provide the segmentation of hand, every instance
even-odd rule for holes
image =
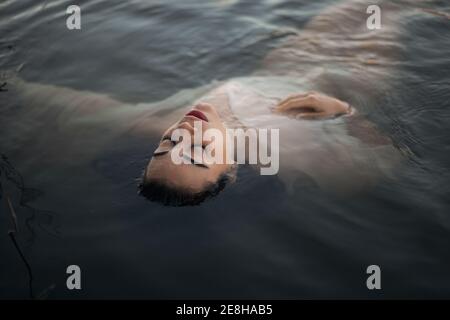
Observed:
[[[320,119],[336,117],[337,116],[351,113],[351,108],[349,104],[335,98],[315,92],[307,92],[309,93],[295,94],[290,96],[279,103],[274,110],[275,113],[280,113],[289,115],[299,119]]]

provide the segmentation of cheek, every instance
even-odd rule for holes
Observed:
[[[177,122],[172,125],[165,131],[161,137],[161,138],[165,136],[171,136],[171,132],[176,128],[179,123],[179,121]]]

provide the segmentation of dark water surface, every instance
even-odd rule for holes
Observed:
[[[393,71],[395,80],[379,105],[368,116],[409,154],[397,173],[396,179],[380,181],[372,190],[349,199],[335,197],[299,181],[292,195],[276,177],[260,176],[245,167],[240,170],[237,183],[212,200],[193,208],[168,208],[149,202],[137,195],[136,182],[156,142],[122,134],[86,162],[79,162],[78,155],[93,154],[88,147],[72,141],[94,141],[108,136],[108,128],[62,132],[73,123],[57,112],[20,105],[10,91],[0,91],[0,150],[3,156],[2,165],[3,187],[0,220],[0,298],[28,298],[29,278],[26,267],[8,235],[12,225],[5,194],[11,198],[18,218],[17,240],[32,270],[34,296],[44,293],[49,298],[373,298],[450,297],[450,134],[450,20],[442,16],[419,13],[401,24],[405,55]],[[230,0],[200,1],[120,1],[114,0],[60,1],[2,0],[0,4],[0,73],[20,69],[20,77],[29,81],[103,93],[130,103],[159,101],[187,88],[195,88],[213,81],[246,75],[257,68],[261,59],[287,35],[301,27],[333,1],[252,1]],[[82,9],[82,31],[68,31],[65,25],[66,7],[78,3]],[[77,292],[66,290],[66,266],[77,264],[82,268],[82,290]],[[382,291],[373,292],[366,289],[366,266],[378,264],[382,270]],[[449,12],[450,7],[446,1],[435,1],[436,10]]]

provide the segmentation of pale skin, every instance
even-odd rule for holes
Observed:
[[[309,63],[302,64],[303,55],[307,59],[312,55],[323,55],[324,50],[336,51],[336,63],[347,65],[347,69],[350,74],[354,71],[356,80],[361,74],[365,75],[364,81],[371,83],[380,83],[379,70],[383,63],[389,64],[390,60],[396,58],[397,52],[396,48],[395,27],[400,13],[404,11],[404,7],[387,2],[383,2],[383,29],[375,33],[367,33],[365,22],[367,17],[365,10],[367,6],[366,2],[357,0],[341,2],[334,6],[327,7],[326,11],[312,19],[305,27],[302,34],[290,38],[280,48],[270,52],[263,61],[263,68],[256,74],[269,75],[287,75],[302,76],[307,73]],[[313,91],[303,92],[299,91],[287,96],[278,103],[272,110],[274,115],[281,115],[301,121],[324,121],[341,116],[348,117],[348,132],[370,146],[391,145],[392,141],[387,137],[379,133],[375,126],[359,115],[357,106],[351,106],[348,102],[323,92]],[[230,169],[225,165],[219,165],[212,170],[203,170],[199,168],[172,168],[169,157],[156,160],[154,156],[147,167],[144,180],[158,179],[173,182],[177,180],[178,187],[190,188],[194,187],[193,192],[200,190],[202,185],[217,178],[220,174]],[[226,115],[230,108],[225,92],[227,84],[223,84],[223,88],[219,87],[206,95],[208,97],[203,103],[207,102],[211,113],[216,109],[221,113]],[[346,40],[346,36],[353,41],[351,46],[340,45],[337,37],[342,37],[344,45]],[[355,42],[351,37],[356,37],[360,31],[364,35]],[[174,124],[180,126],[186,125],[183,118]],[[187,170],[198,171],[198,174],[188,175]],[[337,163],[334,170],[338,172],[342,170]],[[223,125],[218,125],[218,129],[223,129]],[[355,87],[356,91],[361,90]]]
[[[199,192],[208,183],[214,183],[223,172],[227,171],[231,166],[224,161],[213,165],[203,166],[192,164],[174,164],[171,158],[170,153],[176,144],[171,139],[172,132],[176,129],[186,129],[192,136],[191,141],[194,141],[194,121],[200,121],[196,118],[188,115],[182,118],[166,130],[163,134],[161,140],[148,165],[145,172],[144,179],[154,179],[161,180],[174,187],[181,188],[189,187],[194,192]],[[212,105],[204,103],[199,103],[192,109],[199,110],[207,116],[208,122],[203,121],[202,130],[204,131],[210,128],[218,129],[225,135],[225,128],[216,110]],[[209,141],[202,140],[202,147],[205,148]]]
[[[153,116],[152,104],[139,104],[140,111],[133,115],[127,123],[128,130],[136,135],[151,136],[158,134],[162,137],[144,173],[144,181],[159,180],[178,188],[187,188],[194,192],[201,191],[203,187],[209,183],[214,183],[220,175],[231,170],[232,164],[216,164],[206,167],[193,164],[174,165],[169,155],[174,145],[168,138],[173,130],[177,128],[183,128],[193,133],[193,121],[199,120],[186,115],[191,109],[197,109],[204,113],[208,119],[204,124],[203,129],[214,128],[224,132],[226,128],[224,119],[232,113],[226,96],[223,92],[228,83],[225,82],[190,104],[178,109],[163,117]],[[284,116],[302,121],[326,121],[333,118],[342,116],[356,119],[355,115],[359,106],[352,106],[347,102],[319,91],[297,91],[281,99],[272,111],[275,116]],[[75,109],[83,114],[118,110],[122,108],[127,104],[112,99],[104,95],[88,92],[80,92],[70,89],[52,86],[29,83],[16,79],[17,88],[22,96],[38,104],[40,100],[43,104],[53,103]],[[269,53],[263,62],[264,66],[261,73],[280,74],[295,71],[290,70],[286,71],[283,66],[279,66],[280,61],[285,62],[291,59],[295,64],[297,58],[291,55],[292,50],[306,51],[305,47],[315,53],[316,47],[311,47],[310,38],[305,40],[304,36],[298,35],[286,42],[288,50],[283,46]],[[329,21],[339,22],[339,17],[334,14],[345,8],[352,8],[352,3],[361,1],[350,1],[331,8],[328,12],[313,19],[305,28],[305,34],[309,35],[316,31],[333,30],[332,26],[326,26]],[[369,124],[364,120],[358,120],[358,136],[362,141],[367,136],[373,137],[377,135],[376,144],[390,144],[391,140],[379,134],[366,134],[375,131],[375,127]],[[377,81],[370,71],[375,67],[373,61],[350,60],[350,69],[367,68],[363,71],[367,76],[368,81]],[[385,50],[378,50],[380,55],[385,52],[385,58],[394,54],[387,45]],[[369,37],[362,45],[366,48],[376,45]],[[360,7],[361,14],[362,24],[366,24],[364,7]],[[295,74],[302,76],[304,70],[300,63]],[[386,24],[391,20],[390,16],[386,15],[384,20]],[[354,26],[349,25],[349,34],[353,31]],[[391,29],[392,25],[386,25],[386,29]],[[374,40],[380,34],[374,34]],[[53,97],[50,103],[48,97]],[[204,145],[209,142],[203,141]],[[394,8],[392,12],[398,10]]]
[[[173,130],[181,128],[189,131],[192,135],[193,141],[194,127],[194,121],[200,121],[190,116],[184,116],[167,130],[162,136],[160,143],[155,151],[153,156],[146,169],[144,177],[144,181],[154,179],[163,181],[175,187],[182,188],[189,188],[194,192],[199,192],[206,184],[215,182],[220,175],[230,170],[231,165],[226,163],[225,158],[215,164],[204,167],[191,164],[187,164],[175,165],[170,156],[170,152],[176,144],[170,140],[170,136]],[[350,114],[350,107],[347,103],[326,95],[315,92],[302,93],[294,94],[281,101],[273,111],[274,113],[281,114],[300,119],[317,120],[348,114]],[[225,137],[225,126],[221,120],[216,108],[212,104],[206,103],[198,103],[192,108],[195,110],[200,110],[208,117],[209,121],[203,123],[202,129],[206,130],[210,128],[214,128],[220,130]],[[201,141],[205,147],[210,141]],[[224,143],[224,156],[227,151]]]
[[[298,119],[324,119],[351,113],[351,108],[348,103],[332,97],[317,92],[311,91],[313,92],[299,93],[289,96],[278,104],[274,111],[275,113],[291,115]]]

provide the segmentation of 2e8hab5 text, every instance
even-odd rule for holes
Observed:
[[[191,306],[184,304],[181,306],[177,306],[176,311],[176,315],[200,315],[206,318],[207,316],[212,314],[221,315],[268,315],[272,314],[272,305],[258,304],[222,304],[217,307],[211,306]]]

